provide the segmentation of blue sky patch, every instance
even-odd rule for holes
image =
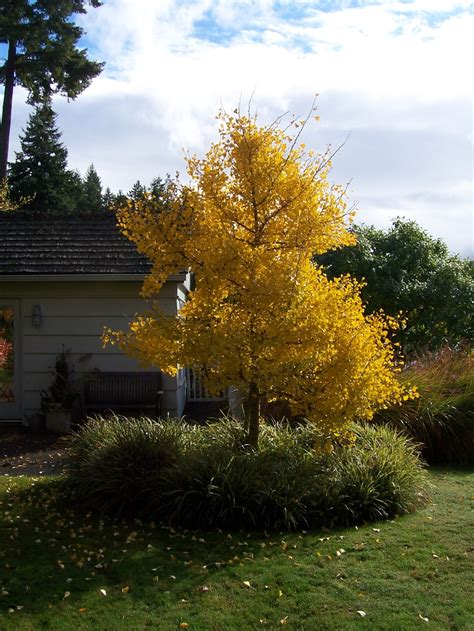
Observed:
[[[240,29],[232,28],[228,27],[224,28],[215,20],[210,10],[208,9],[200,19],[194,22],[194,27],[193,36],[199,39],[211,42],[217,44],[226,45],[230,44],[235,36],[239,33]]]

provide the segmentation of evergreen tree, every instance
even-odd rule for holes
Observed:
[[[12,199],[20,204],[22,208],[34,213],[51,214],[69,212],[75,209],[74,192],[77,190],[74,173],[67,169],[67,149],[60,141],[61,135],[56,125],[56,114],[48,102],[37,107],[30,117],[25,130],[20,138],[21,144],[21,151],[16,154],[16,161],[10,164],[9,179],[9,185]]]
[[[157,177],[152,180],[148,190],[153,197],[159,199],[163,198],[169,185],[170,179],[168,175],[165,180],[161,177]]]
[[[89,214],[95,214],[101,212],[104,208],[104,198],[102,192],[102,187],[101,180],[93,164],[91,164],[87,170],[83,182],[83,192],[82,207],[78,209],[82,212]]]
[[[109,187],[107,187],[103,196],[103,205],[104,209],[109,210],[113,209],[115,205],[115,202],[116,196],[114,195]]]
[[[70,202],[70,210],[75,212],[81,213],[85,205],[84,194],[84,185],[82,176],[78,170],[72,170],[70,174],[68,190]]]
[[[130,196],[130,194],[126,195],[120,188],[117,194],[111,194],[111,204],[110,208],[114,210],[115,210],[121,207],[126,204]]]
[[[0,0],[0,42],[7,45],[7,56],[0,68],[0,83],[4,85],[2,119],[0,127],[0,179],[5,178],[7,167],[9,139],[14,86],[19,85],[28,90],[28,103],[35,104],[46,102],[53,93],[60,93],[72,99],[79,95],[102,70],[103,64],[88,59],[86,50],[77,48],[76,44],[85,32],[71,20],[75,14],[82,14],[86,12],[84,0]],[[101,6],[100,0],[89,0],[88,4],[93,7]]]
[[[127,197],[134,201],[142,200],[147,192],[147,187],[141,184],[140,180],[137,180],[128,193]]]

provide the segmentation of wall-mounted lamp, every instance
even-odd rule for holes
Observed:
[[[32,320],[32,326],[35,328],[39,328],[41,327],[42,319],[42,311],[41,306],[42,305],[36,304],[33,309],[31,322]]]

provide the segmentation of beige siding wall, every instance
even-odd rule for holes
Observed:
[[[116,346],[103,347],[101,337],[104,327],[110,327],[116,330],[126,330],[132,318],[146,309],[147,303],[139,295],[141,283],[137,281],[63,282],[0,282],[0,297],[3,301],[9,298],[21,300],[21,372],[22,414],[24,422],[40,408],[40,391],[50,386],[52,378],[51,371],[56,357],[64,348],[70,351],[70,361],[75,366],[76,378],[80,379],[93,369],[108,371],[152,370],[148,367],[140,367],[136,361],[121,353]],[[184,398],[179,379],[163,375],[163,411],[179,415]],[[174,282],[167,282],[158,296],[162,309],[168,314],[175,314],[185,296],[185,288]],[[40,328],[34,328],[30,319],[36,304],[41,305],[42,321]]]

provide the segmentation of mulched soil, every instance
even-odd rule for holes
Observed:
[[[64,471],[68,437],[42,433],[35,433],[23,428],[4,428],[0,427],[0,476],[13,476],[26,475],[31,476],[60,475]]]

